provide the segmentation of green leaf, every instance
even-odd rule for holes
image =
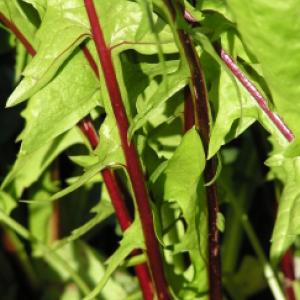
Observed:
[[[144,125],[148,120],[151,116],[155,115],[163,104],[172,96],[177,92],[181,90],[187,84],[188,80],[188,73],[186,67],[181,66],[176,72],[167,75],[165,79],[163,80],[155,91],[145,102],[144,106],[138,113],[134,118],[130,126],[129,131],[129,137],[132,137],[134,133]]]
[[[21,74],[26,64],[27,58],[28,58],[28,54],[26,50],[22,44],[17,39],[16,42],[16,54],[15,73],[15,82],[16,82],[20,81],[21,77]]]
[[[149,54],[157,54],[157,39],[151,31],[141,30],[141,23],[145,21],[143,8],[137,3],[129,1],[124,1],[112,0],[110,1],[106,1],[96,2],[97,9],[98,13],[104,33],[106,42],[109,46],[115,48],[114,53],[119,53],[127,49],[134,49],[140,53]],[[173,53],[177,51],[176,45],[173,40],[173,36],[171,31],[164,21],[156,15],[153,15],[154,29],[158,36],[160,41],[160,45],[164,53]]]
[[[218,211],[217,218],[217,227],[220,232],[224,232],[225,230],[225,218],[223,214],[219,212]]]
[[[276,139],[278,143],[286,145],[286,142],[282,135],[261,109],[246,89],[235,79],[228,75],[228,74],[222,67],[220,70],[220,80],[214,84],[217,91],[212,89],[211,94],[213,101],[218,101],[218,112],[214,123],[212,129],[209,147],[208,158],[210,158],[214,156],[223,144],[224,144],[235,138],[245,131],[251,124],[257,120]],[[235,84],[232,83],[234,79]]]
[[[287,124],[297,136],[300,132],[298,124],[300,105],[297,100],[300,93],[300,87],[298,83],[300,79],[300,70],[299,66],[300,56],[300,43],[299,39],[300,21],[298,16],[299,6],[299,2],[295,0],[282,1],[274,6],[272,2],[265,0],[256,0],[247,2],[236,0],[229,0],[228,4],[237,22],[237,28],[249,50],[255,55],[262,68],[265,79],[270,88],[276,109]]]
[[[300,206],[300,194],[299,190],[300,178],[300,157],[290,158],[285,158],[279,154],[268,159],[265,163],[269,166],[276,172],[280,172],[281,173],[284,185],[283,191],[280,200],[276,220],[272,236],[272,241],[270,253],[273,263],[277,264],[284,253],[292,244],[300,233],[300,219],[298,213]]]
[[[174,153],[181,141],[182,121],[178,118],[174,119],[168,120],[162,124],[156,127],[148,134],[148,138],[147,142],[152,149],[156,152],[159,158],[165,158],[169,159]]]
[[[111,164],[125,165],[125,159],[124,157],[120,139],[118,128],[114,117],[108,114],[100,128],[99,137],[100,135],[100,141],[97,147],[94,152],[98,157],[99,160],[107,161]]]
[[[87,169],[75,182],[66,188],[58,192],[51,196],[48,200],[48,202],[54,201],[63,197],[74,191],[83,185],[88,182],[103,169],[107,166],[105,161],[100,161]],[[43,202],[37,201],[34,202],[38,203],[42,203]]]
[[[215,1],[208,0],[204,0],[200,2],[197,2],[196,8],[205,12],[206,11],[212,12],[211,11],[217,12],[225,17],[229,20],[231,21],[232,19],[232,15],[228,7],[227,3],[221,0],[213,0]]]
[[[97,163],[98,159],[96,155],[78,155],[76,156],[69,156],[69,159],[80,166],[84,168],[87,168]]]
[[[81,50],[71,56],[66,64],[62,68],[56,77],[42,89],[31,98],[25,110],[22,114],[26,121],[26,126],[21,136],[22,140],[21,152],[26,154],[36,150],[55,137],[73,127],[95,107],[96,107],[100,100],[99,86],[96,78],[90,67],[87,63]]]
[[[153,94],[158,87],[161,78],[162,78],[168,73],[174,73],[179,67],[179,60],[168,60],[161,63],[158,58],[159,57],[142,55],[131,51],[121,53],[119,61],[115,59],[115,65],[122,97],[129,120],[131,121],[138,111],[139,112],[144,109],[147,101]]]
[[[50,197],[47,201],[53,201],[63,197],[68,194],[74,191],[89,181],[102,170],[107,167],[115,167],[124,165],[124,159],[122,150],[118,134],[117,127],[114,120],[108,115],[105,120],[100,129],[101,141],[95,151],[95,153],[98,157],[98,162],[88,167],[85,171],[74,183]]]
[[[0,205],[1,209],[5,214],[10,215],[10,214],[12,211],[17,205],[16,200],[11,197],[11,195],[1,190],[0,191]]]
[[[179,243],[174,245],[174,254],[188,251],[192,264],[186,275],[187,280],[184,284],[181,293],[180,299],[195,299],[196,296],[205,295],[208,289],[208,280],[206,267],[207,255],[207,221],[206,200],[202,175],[205,165],[205,156],[201,140],[198,133],[195,128],[191,128],[184,136],[181,143],[176,150],[167,165],[159,179],[164,189],[164,200],[171,203],[176,203],[181,210],[187,226],[186,232]],[[188,291],[194,289],[194,292]]]
[[[97,296],[105,286],[108,280],[112,274],[116,269],[124,260],[134,249],[144,249],[144,243],[143,236],[139,219],[136,218],[132,225],[124,232],[124,236],[121,242],[119,247],[114,254],[110,257],[108,261],[106,262],[108,266],[101,280],[90,294],[83,299],[85,300],[90,300]]]
[[[7,175],[4,180],[1,186],[1,190],[2,189],[6,188],[13,180],[17,196],[20,196],[25,188],[28,187],[37,180],[42,173],[57,156],[63,151],[71,145],[78,143],[82,141],[81,137],[76,129],[73,129],[63,134],[52,141],[48,142],[44,146],[33,152],[27,155],[20,153],[11,171]]]
[[[46,14],[44,15],[41,26],[36,35],[37,45],[37,53],[33,59],[23,72],[24,78],[11,95],[8,100],[7,107],[13,106],[27,99],[33,95],[50,81],[59,69],[62,64],[82,41],[88,37],[89,31],[84,8],[80,0],[69,0],[65,1],[61,0],[54,0],[48,2]]]
[[[241,84],[240,84],[234,79],[233,79],[221,67],[220,72],[220,79],[214,82],[214,85],[210,93],[212,100],[218,103],[218,109],[214,123],[212,128],[209,146],[208,157],[209,158],[213,157],[219,150],[222,145],[228,142],[232,139],[238,136],[245,130],[255,121],[255,117],[260,113],[258,106]],[[232,128],[236,120],[237,124],[236,128]],[[236,84],[234,86],[232,80],[235,80]],[[231,130],[231,134],[229,134]]]

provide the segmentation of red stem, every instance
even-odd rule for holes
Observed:
[[[83,44],[80,46],[82,51],[85,56],[85,57],[89,63],[90,66],[94,72],[97,78],[100,79],[100,76],[98,67],[93,57],[90,52],[86,46],[86,45]]]
[[[118,184],[114,173],[108,169],[104,169],[101,173],[105,184],[108,190],[110,196],[112,200],[113,205],[122,230],[125,231],[132,223],[131,217],[124,200]],[[86,117],[77,124],[89,141],[93,149],[95,149],[99,143],[99,139],[94,127],[90,118]]]
[[[15,25],[14,23],[13,23],[8,19],[0,12],[0,19],[4,24],[4,25],[12,31],[18,39],[23,45],[27,51],[31,56],[34,56],[36,53],[35,49],[34,49],[30,43],[26,38],[19,30]]]
[[[290,248],[283,256],[280,265],[281,263],[281,269],[284,274],[285,279],[284,288],[286,296],[288,300],[296,300],[296,299],[292,283],[295,281],[295,276],[293,258],[293,254]]]
[[[111,50],[107,47],[94,5],[93,0],[85,0],[85,5],[90,22],[92,34],[94,39],[100,61],[103,71],[104,77],[110,98],[118,128],[126,162],[127,171],[131,182],[137,205],[138,210],[140,217],[145,240],[147,254],[151,271],[157,294],[158,299],[170,299],[170,296],[166,279],[164,273],[163,265],[158,242],[155,235],[152,212],[150,206],[150,201],[138,155],[134,144],[130,141],[128,141],[127,136],[129,125],[122,99],[111,55]]]
[[[131,225],[132,221],[124,200],[114,173],[108,169],[104,169],[101,173],[109,194],[122,230],[124,231]],[[147,264],[143,263],[135,266],[135,270],[142,290],[144,300],[153,300],[153,290],[152,283]],[[91,118],[85,118],[77,124],[89,141],[93,149],[95,149],[99,142],[98,136],[90,119]],[[13,23],[8,20],[4,15],[0,13],[0,20],[11,30],[24,46],[31,56],[35,56],[36,52],[32,45]],[[82,50],[88,62],[98,78],[99,78],[99,72],[97,65],[88,49],[83,45]],[[130,255],[138,255],[142,253],[140,250],[134,250]],[[54,217],[58,222],[57,216]]]

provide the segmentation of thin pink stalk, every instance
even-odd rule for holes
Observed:
[[[115,210],[117,218],[123,231],[124,231],[132,224],[132,220],[124,200],[114,173],[108,169],[104,169],[101,173]],[[146,263],[135,265],[135,270],[140,284],[144,300],[153,300],[153,290],[151,277]],[[95,149],[99,143],[99,139],[90,118],[86,117],[77,124],[90,143],[92,148]],[[0,19],[15,35],[23,45],[31,56],[36,56],[36,51],[19,29],[2,14],[0,12]],[[96,63],[87,48],[83,46],[82,50],[86,58],[98,79],[99,77],[99,72]],[[141,250],[134,250],[131,254],[132,256],[141,254]],[[58,221],[56,214],[54,219]],[[56,221],[55,225],[59,224]]]
[[[275,112],[271,111],[268,106],[267,101],[258,90],[255,86],[246,76],[237,65],[233,60],[229,54],[223,49],[221,49],[219,54],[224,63],[225,63],[232,73],[239,81],[256,101],[259,106],[265,113],[274,125],[281,133],[285,137],[288,142],[290,142],[294,139],[294,135],[291,131],[282,120]],[[184,13],[184,17],[187,22],[193,25],[199,24],[189,12],[185,10]]]
[[[85,0],[85,5],[90,22],[92,34],[94,39],[100,61],[103,71],[104,77],[110,98],[117,125],[126,162],[126,166],[130,179],[135,197],[144,235],[149,264],[156,290],[158,299],[170,299],[168,287],[164,272],[163,265],[158,242],[155,235],[152,212],[150,206],[150,201],[143,173],[139,159],[134,143],[127,139],[129,124],[123,103],[114,67],[112,60],[111,51],[106,44],[101,26],[94,5],[93,0]]]
[[[290,129],[286,126],[279,116],[276,113],[272,112],[268,106],[267,101],[261,94],[257,89],[254,84],[250,81],[240,69],[230,56],[230,55],[225,52],[225,50],[221,49],[220,56],[224,62],[231,71],[232,73],[246,89],[253,98],[255,99],[259,106],[265,113],[276,127],[286,139],[290,143],[294,138],[294,136]]]

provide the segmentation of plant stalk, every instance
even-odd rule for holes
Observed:
[[[265,113],[269,118],[274,125],[278,129],[288,142],[291,142],[294,138],[294,136],[290,129],[288,128],[277,114],[271,111],[267,104],[267,101],[260,93],[255,86],[245,75],[239,68],[230,56],[230,55],[226,53],[224,49],[221,49],[220,54],[219,54],[221,58],[234,75],[256,101],[260,107]]]
[[[293,255],[291,249],[287,250],[282,259],[280,263],[282,272],[283,272],[284,276],[284,289],[286,296],[288,300],[296,300],[295,292],[294,291],[293,287],[293,283],[295,280],[295,274],[294,270]]]
[[[189,67],[191,76],[190,83],[190,90],[193,100],[195,124],[201,138],[205,152],[206,154],[208,152],[210,129],[210,110],[204,75],[200,63],[193,41],[187,33],[181,29],[177,29],[178,42],[180,45],[181,55],[186,61]],[[217,226],[217,217],[219,209],[216,184],[213,183],[206,187],[206,192],[208,212],[208,245],[209,262],[208,266],[209,280],[209,294],[210,300],[222,300],[221,261],[220,235]],[[204,173],[204,178],[206,182],[210,182],[214,178],[216,171],[216,163],[214,158],[206,162]],[[163,0],[175,25],[176,19],[177,13],[182,13],[184,12],[180,6],[171,0]]]
[[[90,22],[92,33],[102,68],[107,88],[118,128],[126,162],[126,166],[130,179],[135,197],[144,235],[149,264],[156,290],[158,299],[163,300],[170,299],[168,287],[164,272],[163,265],[158,242],[155,235],[152,212],[150,206],[150,201],[143,173],[137,152],[134,143],[127,139],[129,124],[124,105],[122,99],[121,94],[112,60],[111,51],[107,46],[104,37],[95,8],[93,0],[85,0],[85,5]]]
[[[191,93],[189,87],[185,87],[184,92],[184,132],[186,132],[190,129],[192,128],[195,123],[195,118],[194,114],[193,101]]]

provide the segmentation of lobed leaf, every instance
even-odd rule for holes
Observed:
[[[99,104],[100,98],[99,87],[98,82],[91,69],[87,63],[82,52],[77,52],[71,56],[54,79],[32,97],[28,103],[26,108],[22,114],[26,121],[26,125],[24,130],[21,135],[22,140],[21,153],[27,154],[34,151],[60,134],[70,129],[74,126],[83,118],[95,107]]]

